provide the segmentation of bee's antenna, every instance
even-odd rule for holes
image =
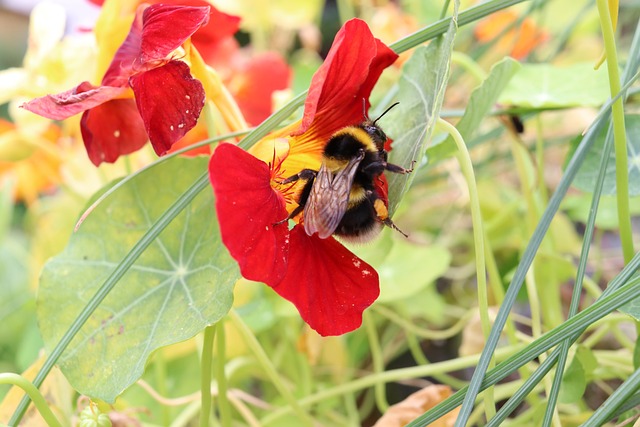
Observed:
[[[373,125],[375,125],[377,121],[383,117],[386,114],[393,108],[399,104],[399,102],[396,102],[386,109],[377,119],[373,121]]]
[[[366,109],[366,100],[363,96],[362,100],[363,110],[363,116],[365,120],[370,121],[369,117],[367,116]]]

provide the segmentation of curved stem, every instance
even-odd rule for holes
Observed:
[[[461,135],[453,125],[438,117],[438,125],[452,136],[458,150],[457,156],[460,167],[468,187],[474,239],[479,310],[482,328],[485,339],[489,336],[491,328],[491,322],[489,317],[488,296],[486,274],[484,235],[479,199],[472,162],[465,143]],[[493,388],[489,388],[486,393],[486,397],[484,400],[487,419],[495,416],[495,403],[493,397]],[[493,367],[493,362],[488,366]]]
[[[13,373],[0,373],[0,384],[11,384],[20,387],[29,397],[48,426],[53,427],[62,427],[62,425],[55,416],[49,407],[45,399],[36,386],[20,375]]]
[[[374,371],[376,375],[381,373],[385,370],[382,350],[380,346],[380,340],[373,320],[369,312],[364,311],[363,321],[369,341],[369,345]],[[375,398],[378,409],[381,413],[385,413],[389,407],[385,393],[385,383],[377,383],[374,387]]]

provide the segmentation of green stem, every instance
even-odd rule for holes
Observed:
[[[428,425],[456,407],[465,402],[475,402],[478,391],[495,384],[510,374],[519,367],[533,360],[544,352],[557,345],[564,340],[575,341],[583,334],[587,327],[625,304],[632,298],[637,295],[640,284],[640,278],[630,278],[640,265],[640,254],[637,254],[609,285],[599,300],[578,314],[533,342],[524,349],[484,375],[471,401],[471,390],[472,383],[467,387],[462,389],[409,424],[412,427]],[[561,352],[558,346],[542,364],[555,363]],[[472,410],[472,404],[467,407]],[[481,360],[485,357],[484,351]],[[528,382],[533,379],[529,377]]]
[[[485,339],[489,336],[491,328],[491,321],[489,317],[488,291],[487,287],[485,255],[484,234],[479,198],[471,158],[462,136],[454,126],[445,120],[438,118],[438,126],[445,130],[453,139],[458,149],[457,158],[468,188],[473,229],[479,307],[482,328]],[[495,416],[495,404],[493,396],[494,391],[493,388],[488,388],[484,401],[487,419]],[[493,360],[488,366],[493,367]]]
[[[231,427],[232,423],[231,410],[227,392],[228,388],[225,370],[226,358],[226,337],[224,323],[219,321],[216,327],[217,331],[216,354],[216,378],[218,386],[218,406],[220,414],[220,418],[222,427]]]
[[[164,396],[168,395],[167,390],[167,364],[165,355],[162,351],[158,351],[154,360],[153,368],[157,385],[157,391]],[[169,426],[171,419],[171,413],[170,408],[166,405],[162,405],[161,414],[162,426]]]
[[[13,373],[0,373],[0,384],[9,384],[17,386],[24,390],[34,404],[40,414],[49,427],[62,427],[62,425],[55,416],[49,407],[47,402],[36,386],[20,375]]]
[[[397,53],[401,53],[419,45],[420,44],[444,34],[448,30],[451,18],[447,17],[436,22],[388,46]],[[457,26],[462,26],[478,20],[508,7],[527,1],[528,0],[494,0],[481,3],[466,10],[459,13],[457,21]]]
[[[420,346],[420,344],[415,334],[410,333],[409,331],[405,331],[407,344],[409,350],[416,364],[421,365],[427,365],[431,363],[425,356]],[[457,389],[464,387],[467,383],[465,382],[445,373],[433,373],[432,377],[436,379],[439,383],[446,384]]]
[[[373,320],[369,312],[364,311],[363,321],[368,338],[374,372],[376,376],[385,371],[384,361],[380,344],[380,340]],[[381,413],[385,413],[388,409],[389,405],[386,399],[384,383],[377,383],[374,387],[375,398],[378,409]]]
[[[625,262],[628,263],[635,253],[633,245],[631,219],[629,208],[629,191],[628,160],[623,100],[619,98],[612,106],[612,114],[614,137],[616,176],[616,193],[621,244]],[[611,97],[615,96],[621,92],[621,86],[619,73],[617,52],[614,32],[607,0],[596,0],[604,40]]]
[[[619,407],[623,405],[625,401],[629,400],[632,396],[640,387],[640,369],[638,369],[620,386],[615,391],[594,413],[583,425],[585,427],[596,427],[604,425],[607,420],[614,414]]]
[[[468,55],[457,51],[453,51],[451,55],[451,60],[452,64],[456,64],[460,66],[465,69],[468,73],[472,75],[476,81],[480,84],[487,78],[487,74],[481,66]]]
[[[201,384],[200,427],[208,427],[210,422],[212,403],[211,383],[212,373],[212,363],[213,347],[216,329],[215,325],[205,327],[204,332],[204,336],[202,349],[201,366]]]
[[[289,405],[296,414],[298,421],[306,425],[310,426],[314,425],[314,421],[308,413],[303,410],[291,392],[283,382],[278,373],[275,367],[254,335],[241,318],[236,311],[232,309],[228,315],[238,330],[271,381],[283,398]]]

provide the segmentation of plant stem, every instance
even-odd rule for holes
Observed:
[[[363,314],[363,321],[369,341],[369,346],[373,363],[374,373],[377,375],[385,371],[384,361],[380,344],[380,339],[376,330],[375,324],[369,312],[365,311]],[[376,404],[380,413],[385,413],[389,407],[385,394],[385,383],[377,383],[374,387],[374,389]]]
[[[201,394],[200,417],[200,427],[208,427],[211,414],[212,402],[211,384],[212,372],[212,361],[213,347],[216,329],[215,325],[211,325],[204,328],[204,337],[202,349],[201,364]]]
[[[486,273],[484,237],[484,231],[482,221],[479,198],[474,174],[472,161],[462,136],[454,126],[445,120],[438,118],[437,125],[451,135],[456,144],[458,151],[457,156],[459,164],[468,188],[473,229],[477,282],[479,309],[483,334],[486,340],[489,335],[491,328],[491,322],[489,317],[488,296]],[[486,416],[491,419],[495,414],[495,404],[493,396],[494,389],[491,387],[486,392],[486,398],[484,399]],[[493,368],[494,360],[488,365]]]
[[[235,310],[232,309],[228,315],[230,319],[234,324],[260,364],[267,375],[283,398],[289,405],[296,414],[299,422],[309,426],[315,425],[313,420],[309,414],[303,410],[289,389],[285,386],[276,369],[256,338]]]
[[[449,360],[442,362],[437,362],[423,366],[417,366],[392,370],[388,370],[378,375],[370,375],[326,389],[320,391],[313,395],[307,396],[301,399],[298,403],[302,406],[309,406],[316,403],[332,399],[338,396],[362,390],[373,386],[378,383],[385,383],[403,380],[403,379],[416,378],[433,375],[434,373],[451,372],[470,367],[475,365],[479,359],[479,355],[473,355]],[[261,420],[264,426],[287,414],[292,412],[292,408],[283,408],[272,411]],[[518,349],[522,349],[524,345],[500,348],[495,353],[496,360],[502,360],[509,355]]]
[[[0,373],[0,384],[11,384],[20,387],[29,397],[34,404],[38,411],[49,427],[62,427],[62,425],[55,416],[49,407],[47,402],[36,386],[20,375],[13,373]]]
[[[616,173],[616,193],[621,244],[625,263],[628,263],[635,253],[632,237],[631,219],[629,207],[628,159],[623,101],[621,97],[612,105],[612,115],[614,138]],[[618,60],[613,27],[610,11],[606,0],[596,0],[604,40],[611,97],[616,96],[621,90],[620,78],[618,68]]]
[[[224,324],[223,322],[218,322],[216,326],[217,331],[216,350],[216,379],[218,386],[218,405],[222,427],[231,427],[232,423],[231,410],[227,393],[228,388],[225,370],[226,352],[226,336]]]

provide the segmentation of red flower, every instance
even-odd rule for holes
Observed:
[[[127,38],[116,53],[99,86],[84,82],[71,90],[55,95],[48,95],[25,103],[23,107],[37,114],[56,120],[62,120],[82,112],[81,127],[84,142],[91,161],[98,166],[102,161],[113,162],[121,155],[137,151],[149,139],[158,156],[166,153],[176,141],[195,125],[204,104],[205,96],[202,84],[191,76],[188,64],[168,56],[187,41],[195,31],[207,22],[209,15],[209,7],[175,6],[158,4],[139,8]]]
[[[216,206],[222,239],[247,279],[264,282],[296,306],[304,320],[321,335],[339,335],[360,327],[363,311],[374,302],[379,293],[378,275],[373,268],[357,257],[331,236],[323,240],[316,235],[308,236],[301,225],[295,225],[290,231],[286,223],[274,226],[297,207],[295,192],[279,182],[305,168],[318,170],[324,146],[332,134],[344,127],[363,121],[362,98],[369,105],[368,96],[383,70],[397,59],[397,55],[372,35],[366,24],[355,18],[347,22],[337,35],[326,60],[314,76],[305,105],[305,112],[302,121],[270,135],[254,146],[250,154],[231,144],[222,144],[215,151],[210,162],[210,178],[216,197]]]

